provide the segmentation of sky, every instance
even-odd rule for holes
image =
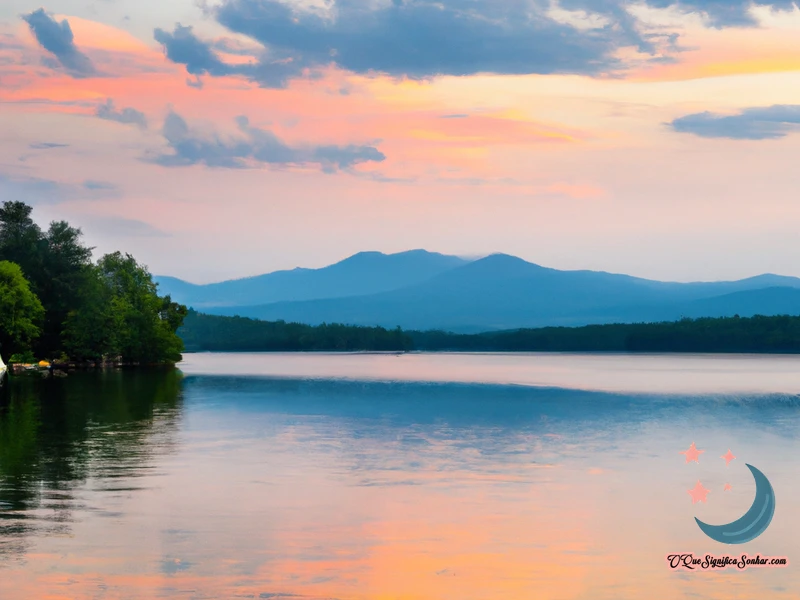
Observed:
[[[800,21],[800,10],[789,0],[682,0],[50,0],[45,6],[26,0],[2,0],[0,12],[0,199],[28,202],[41,226],[62,218],[79,227],[97,255],[118,250],[131,253],[154,273],[204,283],[297,267],[321,267],[363,250],[394,252],[417,248],[468,256],[505,252],[553,268],[601,270],[672,281],[736,279],[766,272],[800,276]]]

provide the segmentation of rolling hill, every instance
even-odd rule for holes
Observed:
[[[359,325],[401,326],[405,329],[443,329],[458,332],[469,332],[558,325],[569,326],[602,323],[674,320],[683,317],[749,315],[800,314],[800,279],[769,274],[730,282],[671,283],[595,271],[564,271],[543,267],[509,255],[495,254],[479,260],[457,264],[419,281],[390,290],[364,294],[342,294],[338,297],[322,297],[323,292],[308,290],[307,295],[317,294],[318,298],[245,305],[242,301],[240,306],[193,306],[211,314],[243,316],[267,320],[282,320],[313,324],[336,322]],[[354,290],[358,287],[349,281],[347,289]]]
[[[244,304],[264,304],[285,301],[299,301],[324,298],[337,298],[378,293],[397,289],[423,282],[443,272],[467,264],[466,259],[420,250],[412,250],[394,254],[385,254],[378,252],[361,252],[332,265],[318,269],[297,268],[292,270],[279,271],[258,276],[203,285],[196,285],[173,277],[163,276],[154,277],[162,295],[168,294],[176,301],[200,309],[211,307],[232,307]]]

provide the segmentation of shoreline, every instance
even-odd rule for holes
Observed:
[[[713,351],[679,350],[595,350],[591,349],[581,350],[502,350],[486,349],[464,350],[455,349],[379,351],[367,350],[288,350],[208,350],[184,352],[185,355],[220,354],[260,354],[334,355],[390,355],[449,354],[470,355],[493,354],[515,355],[536,354],[599,355],[770,355],[793,356],[800,355],[800,351],[765,351],[717,350]]]
[[[93,362],[76,362],[59,363],[53,362],[45,364],[33,363],[12,363],[7,366],[7,371],[14,374],[39,374],[44,377],[52,375],[58,377],[65,377],[70,372],[85,371],[134,369],[175,368],[178,363],[129,363],[113,361]]]

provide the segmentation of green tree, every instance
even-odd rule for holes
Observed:
[[[92,266],[87,273],[80,291],[80,310],[70,310],[65,319],[62,339],[64,352],[74,361],[98,361],[106,357],[117,354],[116,329],[117,320],[113,312],[111,287],[107,285],[98,267]]]
[[[33,291],[46,309],[41,333],[34,348],[39,355],[48,356],[56,354],[61,347],[64,323],[69,313],[81,309],[81,303],[84,298],[83,288],[90,273],[92,249],[81,245],[82,232],[63,221],[52,222],[45,234],[33,220],[31,207],[21,202],[5,202],[0,209],[0,259],[12,261],[19,264]]]
[[[100,277],[107,287],[110,298],[110,317],[112,321],[114,352],[127,362],[167,363],[180,361],[183,342],[176,333],[187,313],[185,306],[172,302],[170,297],[158,297],[157,287],[146,267],[139,265],[131,255],[117,252],[103,256],[98,263]]]
[[[44,315],[44,308],[36,295],[32,292],[20,266],[8,261],[0,261],[0,341],[3,351],[8,355],[29,350],[31,344],[40,334],[39,325]]]
[[[239,317],[213,316],[190,310],[178,332],[187,348],[193,351],[307,351],[343,350],[404,351],[413,349],[413,339],[400,328],[389,330],[382,327],[370,327],[335,324],[322,324],[317,326],[281,321],[271,322]]]
[[[39,293],[38,284],[43,266],[43,257],[44,243],[42,231],[31,218],[32,208],[24,203],[16,202],[4,202],[0,209],[0,259],[16,263],[20,266],[25,277],[30,281],[34,293]]]
[[[53,221],[45,233],[32,219],[32,208],[21,202],[4,202],[0,208],[0,259],[18,263],[22,275],[30,284],[30,292],[39,299],[43,313],[36,324],[36,334],[8,336],[10,347],[23,347],[35,341],[33,349],[38,356],[54,358],[66,351],[73,360],[97,360],[103,357],[118,356],[129,362],[163,363],[175,362],[181,359],[182,342],[176,333],[186,315],[186,308],[167,297],[159,297],[150,273],[131,256],[117,253],[104,256],[96,265],[92,264],[92,248],[82,245],[82,231],[63,221]]]
[[[62,346],[62,338],[66,319],[71,312],[85,310],[88,299],[85,288],[91,285],[92,274],[91,249],[82,245],[80,240],[82,233],[80,229],[72,227],[64,221],[52,222],[43,240],[41,279],[38,285],[38,294],[46,309],[46,313],[42,336],[38,346],[39,353],[44,356],[53,356]]]

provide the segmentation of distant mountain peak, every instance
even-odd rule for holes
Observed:
[[[393,254],[396,255],[404,255],[408,256],[413,255],[417,255],[424,256],[422,255],[432,256],[436,256],[440,257],[443,256],[447,256],[455,258],[461,258],[450,255],[446,255],[439,252],[430,251],[425,249],[418,248],[404,251]]]
[[[324,268],[284,270],[241,280],[196,286],[171,278],[161,278],[161,292],[202,312],[315,324],[323,322],[410,328],[473,331],[527,327],[582,325],[592,323],[659,321],[688,317],[766,314],[800,314],[800,279],[767,273],[738,281],[684,283],[655,281],[601,271],[552,269],[500,252],[470,260],[420,249],[391,253],[364,251]]]
[[[315,269],[297,268],[205,285],[189,287],[185,282],[169,277],[156,277],[164,293],[172,293],[175,300],[199,309],[217,306],[225,306],[344,297],[384,292],[421,283],[444,272],[469,264],[466,260],[453,256],[432,252],[422,249],[414,249],[391,254],[373,250],[359,252],[331,265]]]
[[[441,257],[444,256],[454,258],[458,258],[451,255],[447,255],[422,249],[411,249],[408,250],[390,253],[374,250],[360,251],[340,261],[343,262],[351,259],[360,258],[398,257],[421,256]]]
[[[485,257],[466,264],[464,268],[468,269],[475,272],[491,272],[497,275],[511,275],[515,273],[521,275],[529,275],[536,272],[549,271],[553,271],[553,269],[549,269],[515,256],[503,253],[494,253]]]
[[[379,257],[388,256],[384,253],[379,251],[360,251],[342,260],[347,260],[362,257]]]
[[[382,268],[390,264],[402,264],[407,261],[412,261],[407,263],[410,268],[416,265],[423,267],[432,260],[442,264],[447,264],[453,267],[470,262],[459,257],[432,252],[422,249],[413,249],[394,253],[386,253],[379,251],[361,251],[333,264],[318,270],[336,269],[360,264]]]
[[[497,252],[488,255],[480,260],[497,264],[499,263],[516,264],[523,264],[521,263],[532,265],[534,264],[519,257],[505,253]]]

